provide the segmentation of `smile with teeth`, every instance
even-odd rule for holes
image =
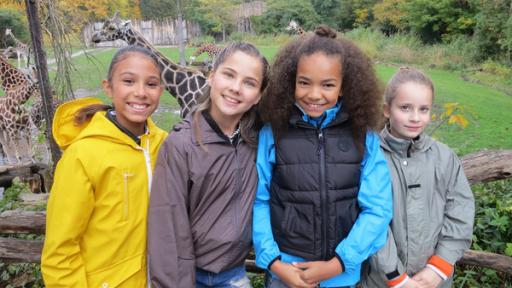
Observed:
[[[147,104],[132,103],[128,103],[128,106],[135,110],[142,111],[149,107],[149,105]]]
[[[323,107],[324,105],[325,104],[320,104],[306,103],[309,108],[314,109],[319,109]]]

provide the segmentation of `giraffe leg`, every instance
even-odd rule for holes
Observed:
[[[6,132],[7,131],[0,131],[0,140],[5,156],[5,162],[8,164],[15,164],[17,161],[15,145],[14,145],[13,141],[10,140],[14,138],[9,139],[11,134]]]
[[[34,162],[32,155],[32,151],[30,127],[25,127],[19,131],[19,135],[16,147],[19,162],[25,163],[28,162]]]

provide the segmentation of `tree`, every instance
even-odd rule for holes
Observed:
[[[340,0],[339,8],[336,10],[335,17],[335,21],[339,24],[339,28],[344,30],[348,30],[357,27],[368,27],[373,21],[373,12],[372,8],[379,0]]]
[[[321,17],[316,12],[310,0],[290,0],[286,1],[278,0],[267,0],[267,10],[263,15],[251,18],[254,20],[255,28],[258,33],[273,33],[284,32],[290,21],[294,20],[300,24],[305,30],[312,30],[317,25],[321,23]]]
[[[140,7],[141,15],[143,19],[155,19],[167,17],[171,17],[176,18],[177,16],[177,8],[175,0],[140,0]]]
[[[383,32],[388,35],[401,31],[405,30],[406,24],[404,20],[406,14],[403,8],[407,0],[385,0],[373,6],[374,18],[374,24]]]
[[[478,50],[479,60],[484,60],[488,58],[496,58],[505,53],[507,54],[507,58],[510,58],[510,53],[512,42],[512,24],[511,13],[512,4],[507,0],[496,0],[492,1],[478,0],[476,1],[480,8],[476,16],[476,23],[474,40]]]
[[[229,0],[192,0],[188,9],[186,9],[186,14],[188,19],[198,22],[203,30],[207,33],[216,34],[221,34],[224,42],[227,34],[234,28],[235,21],[233,12],[236,6],[241,1]]]
[[[408,23],[409,28],[412,32],[417,34],[426,43],[433,43],[440,42],[445,37],[449,37],[462,34],[467,35],[472,35],[475,23],[475,8],[469,0],[439,0],[435,1],[427,0],[410,0],[401,5],[405,14],[404,20]]]

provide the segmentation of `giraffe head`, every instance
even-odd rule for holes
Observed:
[[[300,36],[306,35],[304,30],[295,20],[291,20],[288,25],[285,29],[287,31],[293,31],[299,35]]]
[[[291,20],[288,25],[285,29],[287,31],[297,31],[298,27],[299,27],[298,23],[294,20]]]
[[[124,40],[127,32],[130,29],[131,23],[129,20],[124,20],[119,17],[119,13],[117,11],[112,18],[105,21],[101,30],[94,33],[91,40],[95,43],[103,42],[107,41]]]

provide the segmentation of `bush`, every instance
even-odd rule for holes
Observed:
[[[482,184],[472,186],[475,199],[475,206],[476,210],[472,249],[477,250],[491,252],[512,257],[512,179]],[[480,287],[484,288],[505,287],[509,288],[512,287],[512,277],[492,270],[475,267],[462,267],[466,269],[458,269],[455,280],[455,287]]]

